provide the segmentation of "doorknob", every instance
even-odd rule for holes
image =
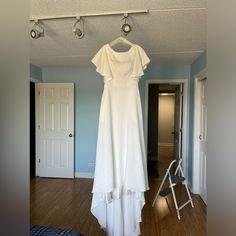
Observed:
[[[199,138],[199,140],[202,140],[202,135],[200,133]]]
[[[69,135],[69,137],[72,137],[73,136],[71,132]]]

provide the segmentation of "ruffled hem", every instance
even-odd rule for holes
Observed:
[[[114,189],[112,192],[100,192],[92,191],[93,194],[97,194],[101,200],[102,200],[107,203],[109,203],[114,199],[119,199],[123,196],[132,195],[134,194],[136,198],[140,199],[141,197],[142,199],[144,191],[127,190],[122,190],[122,187]]]
[[[134,192],[130,190],[121,191],[121,189],[117,187],[113,192],[107,193],[99,193],[97,192],[93,193],[93,196],[91,210],[92,214],[96,217],[101,227],[106,232],[108,236],[136,236],[140,235],[140,227],[139,223],[141,222],[141,212],[143,207],[145,203],[144,192],[136,191]]]

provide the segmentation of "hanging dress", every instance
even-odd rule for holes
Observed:
[[[108,236],[133,236],[140,235],[141,212],[145,203],[144,192],[149,189],[147,176],[146,155],[144,141],[142,113],[138,83],[140,78],[144,74],[144,70],[150,61],[143,49],[137,45],[133,45],[127,52],[117,52],[112,49],[109,44],[105,44],[98,52],[92,60],[96,67],[97,72],[101,74],[104,78],[104,88],[101,103],[99,122],[97,146],[94,181],[92,191],[93,195],[91,209],[92,214],[96,217],[100,225],[106,232]]]

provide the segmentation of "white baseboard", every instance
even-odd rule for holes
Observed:
[[[86,178],[93,179],[94,177],[94,173],[82,172],[75,172],[75,178]]]
[[[159,141],[158,146],[174,147],[173,146],[175,145],[172,143],[160,143]]]

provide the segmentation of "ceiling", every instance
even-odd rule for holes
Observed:
[[[178,84],[166,84],[162,83],[164,84],[159,84],[158,87],[158,92],[162,92],[160,93],[165,92],[171,93],[169,92],[175,92],[175,91],[178,85],[179,86]]]
[[[30,19],[34,19],[51,16],[74,15],[78,15],[108,12],[143,10],[149,10],[149,13],[135,14],[130,14],[128,23],[132,25],[132,31],[127,37],[128,40],[141,46],[146,52],[153,64],[191,64],[206,48],[206,0],[151,0],[147,1],[143,0],[121,0],[117,1],[103,0],[31,0],[30,15]],[[90,66],[92,58],[101,47],[121,35],[122,20],[123,15],[112,15],[108,16],[104,16],[84,17],[84,26],[86,34],[84,38],[80,39],[73,34],[72,27],[76,18],[45,20],[41,21],[45,33],[44,37],[36,39],[30,39],[30,62],[41,67],[75,67]],[[34,22],[30,22],[31,28]]]

